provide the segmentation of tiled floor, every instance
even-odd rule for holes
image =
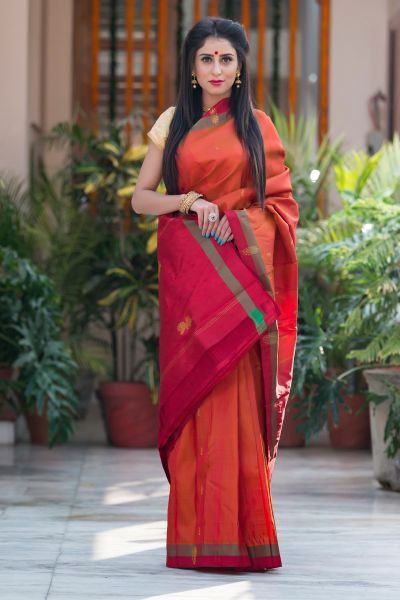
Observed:
[[[333,451],[325,447],[310,447],[299,450],[280,449],[272,483],[273,503],[283,567],[263,573],[217,573],[165,568],[165,534],[168,487],[156,450],[121,450],[103,447],[67,446],[51,450],[22,444],[0,450],[0,600],[163,599],[210,599],[333,600],[391,600],[400,598],[400,494],[381,490],[372,478],[369,452]]]

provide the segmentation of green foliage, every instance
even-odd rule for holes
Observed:
[[[77,416],[77,397],[73,387],[76,370],[76,365],[60,337],[61,317],[59,299],[52,283],[49,278],[41,273],[28,259],[20,258],[13,249],[0,247],[0,310],[2,317],[0,325],[0,336],[3,352],[0,360],[18,369],[17,386],[21,411],[31,410],[35,407],[41,415],[47,402],[47,408],[50,445],[67,440],[73,431],[73,421]]]
[[[94,298],[102,325],[109,331],[112,362],[112,379],[117,379],[125,362],[122,353],[127,346],[118,342],[118,337],[130,338],[134,357],[138,354],[137,347],[143,345],[148,336],[154,335],[157,330],[157,319],[155,315],[158,265],[156,256],[157,218],[139,216],[131,209],[130,202],[147,146],[131,146],[127,143],[124,123],[110,125],[103,131],[99,133],[84,129],[75,124],[63,123],[54,128],[48,142],[69,146],[69,159],[63,173],[68,175],[66,189],[75,204],[80,206],[89,213],[91,222],[103,238],[102,250],[91,264],[91,275],[83,289]],[[138,376],[145,362],[135,359],[124,379]],[[137,327],[138,319],[148,324]],[[165,191],[164,185],[160,185],[159,190]],[[152,356],[146,359],[151,362]]]
[[[16,250],[20,256],[25,256],[29,251],[29,245],[27,237],[25,236],[22,223],[24,219],[23,212],[24,205],[26,201],[26,192],[23,191],[22,186],[16,179],[7,179],[0,177],[0,244]]]
[[[90,369],[99,373],[105,373],[105,363],[103,356],[104,340],[92,333],[94,325],[101,324],[104,316],[96,300],[105,292],[98,284],[109,264],[109,258],[115,251],[115,240],[111,234],[104,231],[91,216],[85,204],[80,204],[73,196],[68,178],[62,173],[49,178],[44,166],[39,163],[30,192],[29,205],[29,219],[26,220],[25,227],[31,239],[33,249],[31,254],[35,261],[53,280],[61,300],[63,334],[72,350],[74,358],[81,368]]]
[[[306,423],[302,426],[307,437],[326,424],[327,409],[330,405],[334,417],[346,383],[358,392],[364,384],[359,374],[366,366],[400,364],[400,306],[399,302],[400,276],[400,206],[397,196],[400,178],[398,162],[399,142],[397,137],[392,144],[387,144],[372,158],[361,152],[347,154],[336,166],[336,182],[343,201],[343,208],[326,219],[310,224],[298,230],[298,252],[300,268],[299,303],[299,333],[295,361],[293,395],[297,394]],[[396,436],[393,417],[389,426]],[[334,368],[336,375],[328,377]]]
[[[334,166],[340,158],[341,139],[331,143],[327,135],[318,146],[318,120],[316,115],[311,117],[297,116],[292,114],[288,117],[272,103],[272,117],[285,149],[286,157],[285,161],[290,170],[293,189],[293,195],[300,207],[300,225],[305,226],[310,221],[315,221],[323,216],[319,214],[318,205],[318,197],[326,190]]]
[[[313,258],[320,273],[331,274],[337,283],[337,293],[334,300],[336,306],[343,316],[339,335],[349,344],[348,358],[363,363],[398,364],[400,360],[399,290],[400,286],[400,248],[398,242],[400,235],[400,206],[374,200],[355,200],[354,202],[319,225],[312,235],[313,246],[309,254]],[[339,231],[342,226],[342,238],[338,237],[333,241],[328,241],[332,230]]]
[[[379,201],[389,200],[393,202],[400,202],[400,136],[396,133],[392,142],[385,143],[379,151],[371,157],[363,152],[352,152],[343,157],[339,164],[335,166],[337,188],[344,202],[350,202],[355,199],[375,199]]]

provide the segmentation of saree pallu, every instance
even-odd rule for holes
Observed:
[[[288,170],[284,165],[284,152],[275,128],[264,112],[255,110],[265,144],[267,175],[265,210],[254,206],[255,190],[249,183],[245,156],[228,111],[202,118],[193,127],[180,146],[177,156],[180,190],[194,189],[219,206],[220,214],[227,215],[235,240],[220,247],[212,238],[202,238],[195,216],[164,215],[159,218],[158,247],[160,286],[160,424],[158,445],[163,466],[170,484],[167,537],[167,566],[184,568],[229,567],[251,570],[279,567],[281,562],[271,499],[270,484],[291,381],[296,332],[297,302],[297,265],[295,249],[295,228],[298,217],[297,205],[292,196]]]

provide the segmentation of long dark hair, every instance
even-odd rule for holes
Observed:
[[[180,85],[176,105],[163,155],[162,175],[168,194],[178,194],[178,172],[176,162],[176,152],[179,144],[195,122],[202,117],[202,94],[201,87],[193,88],[191,82],[191,75],[197,50],[203,46],[206,38],[210,36],[227,39],[235,49],[237,53],[241,84],[239,88],[233,85],[230,98],[230,112],[233,118],[237,135],[248,155],[248,161],[257,197],[257,204],[264,206],[266,178],[264,146],[260,129],[253,111],[248,63],[247,58],[249,47],[244,28],[239,22],[217,17],[207,17],[197,22],[188,32],[183,43]]]

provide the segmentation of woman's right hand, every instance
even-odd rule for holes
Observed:
[[[217,227],[219,223],[219,206],[203,198],[199,198],[195,200],[191,206],[190,210],[194,212],[198,215],[198,224],[203,236],[210,237],[211,233],[216,231]],[[217,214],[217,219],[212,222],[208,220],[208,216],[212,213]]]

